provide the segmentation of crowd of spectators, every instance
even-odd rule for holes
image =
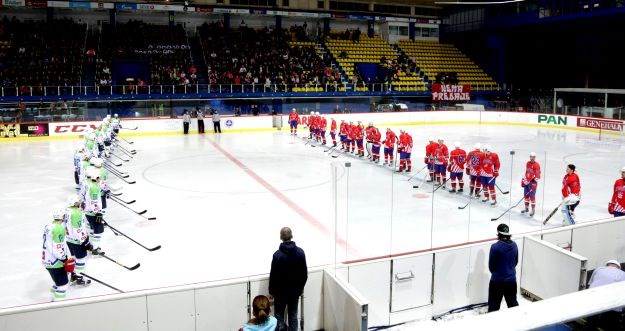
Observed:
[[[111,85],[111,67],[113,59],[128,59],[149,60],[150,72],[149,83],[139,77],[134,83],[139,86],[148,84],[155,85],[176,85],[195,84],[197,79],[195,66],[191,62],[190,47],[188,43],[184,29],[180,24],[171,29],[167,26],[157,25],[132,20],[126,23],[119,23],[114,26],[107,25],[103,27],[100,39],[98,58],[96,60],[96,82],[100,85]]]
[[[291,84],[306,85],[325,84],[335,79],[332,70],[327,70],[330,66],[330,60],[321,58],[316,52],[314,46],[299,46],[289,47],[289,41],[310,41],[307,36],[305,26],[294,26],[287,29],[273,29],[265,28],[257,30],[249,27],[242,22],[237,29],[225,29],[221,21],[202,25],[199,29],[206,61],[209,84],[259,84],[271,88],[277,85]]]
[[[14,17],[10,19],[5,16],[0,22],[0,87],[17,87],[21,93],[30,93],[30,86],[34,87],[35,93],[42,92],[44,86],[75,86],[80,85],[82,73],[82,62],[86,28],[85,24],[77,23],[70,19],[53,20],[48,22],[39,21],[33,22],[21,22]]]

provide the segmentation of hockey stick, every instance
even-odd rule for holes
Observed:
[[[446,177],[443,181],[443,183],[437,187],[431,192],[434,193],[442,187],[445,187],[445,185],[448,180]]]
[[[491,218],[491,221],[495,221],[499,219],[506,214],[511,210],[514,208],[515,208],[523,201],[525,197],[522,197],[515,205],[509,208],[502,213],[502,214],[495,218]],[[531,191],[530,192],[531,194]]]
[[[123,203],[127,205],[132,204],[136,202],[136,200],[126,201],[116,196],[112,195],[111,194],[110,198],[115,200],[119,200],[118,201]]]
[[[114,165],[114,166],[118,167],[122,166],[122,163],[116,163],[109,159],[105,159],[106,164]]]
[[[128,175],[128,172],[122,171],[114,168],[106,164],[104,164],[105,168],[110,171],[114,172],[121,175]]]
[[[103,257],[108,260],[115,263],[120,266],[125,268],[126,269],[131,271],[135,270],[140,267],[140,263],[138,263],[135,265],[131,267],[129,267],[107,256],[106,256],[104,252],[99,253],[101,254],[97,254],[102,257]]]
[[[129,207],[125,204],[116,198],[115,197],[111,197],[111,200],[117,203],[121,206],[125,208],[130,210],[140,216],[149,220],[156,220],[156,217],[147,217],[143,215],[147,212],[147,209],[145,209],[139,212]]]
[[[119,136],[120,139],[125,142],[129,144],[134,144],[134,141],[130,141],[123,138],[124,137]]]
[[[498,190],[499,190],[501,194],[505,195],[511,193],[508,191],[503,191],[496,183],[495,185]]]
[[[109,194],[109,195],[114,196],[120,196],[124,193],[122,192],[112,192],[112,190]]]
[[[128,178],[129,176],[128,174],[124,174],[116,171],[113,169],[106,166],[104,167],[108,170],[110,174],[114,175],[120,178]]]
[[[131,130],[137,130],[138,128],[139,127],[130,128],[120,127],[120,129]]]
[[[121,293],[125,293],[125,292],[110,285],[93,277],[82,272],[79,273],[79,274],[90,279],[103,285],[110,288],[115,290]]]
[[[458,209],[464,209],[470,204],[471,204],[472,201],[476,199],[472,198],[474,197],[470,195],[469,197],[469,201],[464,205],[462,206],[458,206]]]
[[[333,150],[337,147],[339,146],[337,145],[335,146],[333,146],[325,150],[324,151],[324,152],[328,152]]]
[[[111,151],[110,155],[115,157],[125,162],[129,162],[130,160],[131,159],[127,159],[123,158],[116,154],[112,152]]]
[[[158,245],[152,248],[149,248],[143,245],[130,237],[117,229],[111,226],[109,223],[105,222],[104,224],[112,230],[125,237],[130,240],[136,244],[149,251],[155,251],[160,249],[162,245]]]
[[[125,152],[135,155],[137,151],[133,149],[133,150],[126,149],[126,148],[120,145],[118,147],[124,152]]]
[[[563,202],[560,202],[557,207],[555,207],[543,222],[543,225],[547,225],[546,224],[557,211],[561,206]]]
[[[416,176],[428,166],[427,163],[425,166],[415,173],[409,178],[406,180],[409,181],[411,180]]]
[[[124,154],[128,156],[132,159],[134,158],[132,153],[128,152],[123,148],[120,146],[119,150]]]

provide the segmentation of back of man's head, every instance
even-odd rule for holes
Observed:
[[[280,232],[280,238],[283,242],[290,241],[291,241],[292,237],[293,237],[292,232],[292,230],[288,227],[283,227]]]

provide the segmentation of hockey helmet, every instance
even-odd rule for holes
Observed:
[[[454,147],[456,148],[460,148],[460,142],[456,142],[458,141],[454,142]]]
[[[498,234],[506,236],[510,236],[509,230],[509,226],[503,223],[502,223],[498,225],[497,230]]]
[[[486,152],[486,151],[490,152],[491,150],[491,146],[487,144],[486,144],[482,146],[483,151]]]
[[[320,112],[316,112],[316,115],[319,116],[320,116]]]
[[[474,147],[476,150],[480,150],[482,146],[481,145],[480,143],[476,143],[474,146]]]
[[[315,115],[315,112],[311,111],[310,114],[311,115]]]
[[[65,208],[62,208],[58,207],[54,209],[52,216],[54,220],[63,220],[65,215]]]
[[[428,139],[429,142],[433,142],[436,140],[434,138],[430,136]]]
[[[529,155],[531,157],[536,157],[536,153],[534,152],[530,152]]]
[[[118,118],[118,114],[116,112],[113,116],[116,118]]]
[[[369,126],[373,126],[373,122],[369,122]]]
[[[296,108],[292,108],[292,112],[296,112]]]
[[[80,203],[80,199],[79,199],[78,195],[73,194],[73,195],[68,196],[67,201],[68,206],[74,206],[79,203]]]
[[[625,167],[622,167],[621,170],[621,172],[625,172]]]
[[[610,260],[606,262],[606,266],[611,264],[619,268],[620,270],[621,266],[620,264],[617,260],[613,259],[611,260]]]

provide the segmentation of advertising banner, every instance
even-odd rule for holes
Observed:
[[[470,85],[461,85],[439,84],[432,84],[432,101],[466,101],[470,100]]]
[[[623,121],[608,120],[595,118],[589,118],[577,117],[577,126],[580,127],[592,128],[619,132],[623,130]]]
[[[49,123],[49,136],[75,136],[82,135],[86,132],[88,128],[96,129],[101,123],[100,121],[96,121],[92,122],[65,122]]]
[[[32,123],[28,124],[20,124],[20,135],[23,136],[33,137],[40,136],[49,136],[48,123]]]

